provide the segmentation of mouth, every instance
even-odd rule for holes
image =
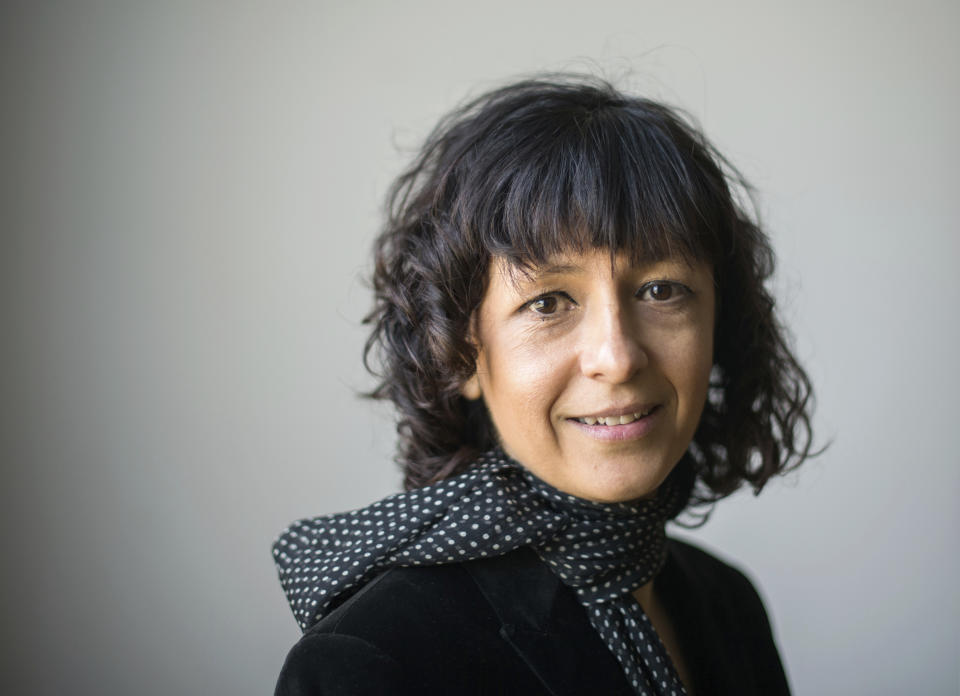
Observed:
[[[626,425],[632,423],[650,415],[660,406],[654,405],[623,413],[613,413],[605,415],[598,415],[579,417],[572,419],[578,422],[591,426],[597,425],[606,426]]]
[[[661,403],[652,405],[636,405],[623,409],[615,409],[611,412],[594,414],[573,418],[568,420],[576,429],[591,439],[603,442],[619,442],[639,440],[646,437],[663,419],[660,414],[663,410]]]

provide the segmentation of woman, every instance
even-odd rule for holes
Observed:
[[[406,491],[354,512],[300,521],[284,532],[273,548],[282,584],[305,635],[291,651],[278,682],[277,694],[680,694],[777,694],[789,691],[763,606],[745,576],[702,551],[665,537],[664,524],[682,512],[711,504],[748,482],[758,492],[770,477],[802,461],[810,453],[809,381],[787,346],[765,286],[774,262],[767,239],[741,204],[748,187],[699,132],[666,106],[622,94],[599,79],[559,76],[517,83],[482,96],[444,119],[391,191],[388,225],[376,243],[375,293],[367,355],[379,357],[381,383],[373,395],[395,403]]]

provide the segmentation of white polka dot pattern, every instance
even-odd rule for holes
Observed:
[[[556,490],[527,471],[497,449],[479,458],[465,473],[424,488],[390,496],[361,510],[297,521],[282,533],[272,548],[282,584],[298,623],[304,631],[378,574],[390,567],[436,565],[501,555],[521,547],[532,547],[565,584],[573,588],[586,608],[592,624],[620,662],[626,676],[638,694],[683,694],[683,687],[655,630],[631,593],[656,575],[666,559],[665,521],[678,506],[679,492],[667,482],[653,500],[609,504],[593,503]]]

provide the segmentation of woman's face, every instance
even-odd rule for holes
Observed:
[[[609,502],[636,499],[654,492],[685,452],[695,432],[707,394],[712,362],[714,315],[713,277],[708,265],[689,265],[678,258],[636,267],[619,255],[612,266],[607,249],[559,256],[527,273],[498,258],[491,266],[487,291],[475,317],[474,336],[479,348],[475,374],[462,388],[467,398],[483,398],[505,451],[543,480],[561,490],[583,498]]]

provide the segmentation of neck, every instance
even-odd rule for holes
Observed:
[[[631,593],[641,606],[645,613],[649,614],[652,607],[653,597],[653,581],[651,580],[638,588]]]

